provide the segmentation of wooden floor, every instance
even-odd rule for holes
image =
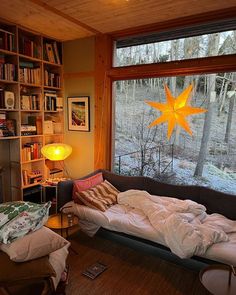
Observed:
[[[69,279],[69,283],[66,289],[66,295],[111,295],[121,294],[134,295],[138,294],[143,295],[155,294],[168,295],[182,294],[191,295],[204,295],[209,294],[201,284],[198,277],[198,273],[175,264],[130,248],[113,241],[108,240],[100,237],[90,238],[79,232],[72,240],[72,245],[74,249],[78,251],[78,256],[71,251],[68,260],[70,268]],[[107,270],[94,280],[88,278],[81,274],[81,272],[96,261],[100,261],[108,266]]]

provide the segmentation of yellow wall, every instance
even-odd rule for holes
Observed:
[[[64,162],[68,171],[69,177],[76,178],[84,176],[94,170],[94,76],[83,77],[79,77],[75,75],[72,77],[66,77],[66,74],[73,73],[89,72],[94,71],[94,53],[95,41],[93,37],[66,42],[63,44],[64,68],[65,77],[64,81],[65,91],[65,98],[66,102],[65,107],[65,143],[71,145],[73,150],[71,156]],[[70,96],[90,96],[90,132],[72,131],[68,131],[67,104],[67,98]]]

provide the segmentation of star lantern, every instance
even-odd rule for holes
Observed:
[[[208,111],[205,109],[192,107],[187,105],[189,96],[193,88],[193,86],[191,83],[177,98],[173,97],[167,85],[165,85],[166,99],[166,103],[161,103],[150,101],[144,101],[152,107],[157,109],[162,112],[162,115],[155,120],[148,126],[149,128],[162,123],[168,122],[168,129],[167,136],[169,140],[173,132],[175,125],[179,125],[187,132],[192,136],[192,132],[186,119],[186,117],[192,115]]]

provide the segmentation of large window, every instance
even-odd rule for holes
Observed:
[[[185,76],[119,81],[115,82],[115,126],[114,138],[115,142],[114,163],[114,170],[122,174],[133,175],[144,175],[161,179],[166,182],[182,184],[196,184],[210,187],[225,192],[235,193],[236,189],[236,110],[234,105],[236,93],[236,72],[221,73]],[[157,110],[150,107],[145,101],[165,102],[166,98],[164,87],[165,83],[176,98],[191,82],[194,86],[191,95],[191,105],[209,110],[204,114],[191,115],[188,120],[193,133],[192,137],[178,126],[168,142],[167,138],[167,123],[148,128],[149,124],[161,114]]]

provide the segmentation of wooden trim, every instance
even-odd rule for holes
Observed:
[[[111,69],[112,61],[112,43],[111,38],[107,35],[97,35],[95,39],[95,115],[94,150],[94,169],[98,169],[101,168],[110,170],[111,166],[111,150],[112,122],[112,84],[111,80],[107,75],[107,70]]]
[[[160,63],[142,65],[138,65],[122,67],[114,67],[107,71],[107,75],[113,80],[120,80],[137,79],[159,77],[168,76],[176,76],[193,74],[210,73],[236,71],[236,54],[232,55],[221,56],[202,58],[185,60]]]
[[[153,32],[159,32],[179,27],[186,27],[204,23],[207,23],[231,18],[235,19],[236,13],[236,6],[232,6],[234,7],[214,11],[210,12],[203,13],[191,16],[184,17],[148,25],[140,26],[123,30],[115,31],[110,33],[110,34],[114,40],[121,38],[142,34],[145,34]]]
[[[51,6],[40,0],[28,0],[31,2],[59,16],[62,17],[67,20],[79,26],[92,33],[97,34],[98,34],[102,33],[84,23],[74,18]]]
[[[64,73],[63,77],[65,78],[63,79],[74,79],[81,78],[94,77],[95,75],[95,71],[88,71],[86,72],[72,72]]]

